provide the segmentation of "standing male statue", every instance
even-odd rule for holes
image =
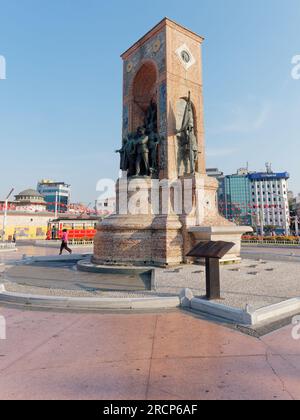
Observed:
[[[184,116],[181,130],[177,130],[177,134],[181,134],[181,151],[182,157],[184,161],[186,173],[188,173],[188,162],[190,162],[190,173],[194,175],[196,171],[196,164],[198,157],[198,144],[197,139],[195,134],[194,123],[194,116],[192,104],[190,95],[190,91],[189,94]]]
[[[149,138],[146,134],[146,129],[143,127],[139,127],[137,131],[136,144],[136,151],[137,155],[136,160],[136,176],[148,176],[150,171],[149,164],[149,151],[148,146]],[[142,166],[143,164],[143,168],[145,173],[142,173]]]
[[[115,153],[119,153],[120,155],[120,169],[123,171],[127,171],[128,169],[128,160],[126,148],[128,140],[128,138],[125,138],[123,141],[123,145],[121,149],[115,151]]]
[[[145,116],[144,124],[147,129],[149,126],[153,126],[157,125],[157,105],[153,98],[152,98],[149,106],[147,109]]]
[[[153,175],[158,169],[158,147],[160,143],[160,137],[157,131],[157,128],[153,126],[155,125],[151,125],[148,127],[149,135],[148,133],[149,140],[148,144],[149,154],[149,160],[150,170]]]
[[[120,169],[125,172],[126,170],[129,176],[133,176],[135,171],[136,154],[136,150],[135,137],[132,133],[129,133],[125,139],[123,141],[123,145],[121,149],[120,150],[116,150],[116,153],[120,153],[120,158],[121,160],[120,165]]]

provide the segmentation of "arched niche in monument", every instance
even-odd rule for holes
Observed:
[[[133,80],[132,87],[132,121],[131,128],[134,133],[139,126],[143,126],[145,122],[145,117],[151,103],[151,101],[157,104],[157,93],[158,71],[156,64],[150,60],[146,60],[141,66],[137,72]]]

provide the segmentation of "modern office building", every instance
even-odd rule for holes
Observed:
[[[116,197],[109,197],[111,198],[100,199],[96,201],[96,203],[95,207],[98,215],[105,216],[107,216],[115,213],[116,209]]]
[[[206,171],[209,176],[213,176],[218,179],[220,185],[218,195],[220,213],[224,215],[228,220],[238,224],[250,225],[254,227],[258,233],[264,232],[265,233],[289,234],[291,221],[289,204],[288,187],[289,174],[287,172],[279,173],[274,173],[268,163],[266,166],[266,172],[251,172],[246,168],[239,169],[236,174],[224,176],[222,176],[220,171],[214,169]]]
[[[221,213],[228,219],[239,225],[252,225],[252,217],[250,205],[250,185],[248,177],[249,173],[247,169],[242,168],[238,170],[236,174],[225,176],[223,181],[223,185],[221,188],[221,192],[219,200],[219,205]]]
[[[255,227],[256,225],[259,231],[274,230],[278,233],[282,233],[288,235],[290,232],[290,222],[291,224],[288,194],[288,180],[290,176],[287,172],[279,173],[274,173],[269,166],[267,168],[267,172],[255,173],[249,174],[250,187],[251,191],[251,203],[254,220],[253,220]]]
[[[47,204],[47,211],[55,212],[57,207],[57,213],[65,213],[68,211],[68,207],[70,203],[71,193],[71,189],[70,185],[69,185],[64,182],[56,182],[49,180],[43,180],[38,183],[37,190],[44,198]]]
[[[293,213],[293,215],[298,217],[300,220],[300,194],[299,194],[296,196],[294,196],[294,194],[290,192],[289,193],[289,201],[290,209]]]
[[[296,197],[292,192],[288,192],[289,203],[291,220],[291,225],[293,233],[295,233],[298,237],[300,233],[300,195],[299,193]]]

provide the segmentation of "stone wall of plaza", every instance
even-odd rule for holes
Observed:
[[[8,212],[6,230],[6,240],[11,240],[15,232],[17,240],[33,240],[37,239],[40,240],[46,238],[48,224],[53,218],[53,213],[34,213],[18,212],[14,211],[12,212]],[[0,212],[0,232],[3,228],[3,212]]]

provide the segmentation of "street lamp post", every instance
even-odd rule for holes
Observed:
[[[55,221],[58,218],[59,206],[58,200],[59,198],[58,192],[56,192],[55,199]]]
[[[264,236],[264,232],[265,234],[264,229],[264,210],[263,205],[260,212],[260,226],[262,239]]]
[[[3,223],[3,227],[2,242],[5,242],[6,229],[7,221],[8,203],[8,201],[10,197],[14,191],[14,188],[12,188],[10,192],[6,198],[4,204],[4,210]]]
[[[295,235],[298,236],[299,236],[299,232],[298,219],[296,215],[294,218],[292,216],[291,220],[294,220],[295,230]]]
[[[293,221],[294,219],[295,229],[295,235],[298,236],[299,236],[299,220],[298,216],[292,217]]]

